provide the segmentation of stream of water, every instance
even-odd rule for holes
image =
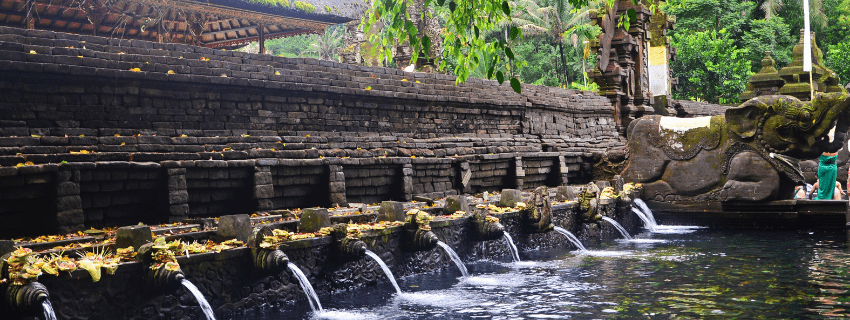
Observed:
[[[368,255],[376,261],[382,269],[385,274],[389,279],[395,289],[397,294],[399,295],[403,294],[399,286],[396,281],[396,280],[388,266],[384,262],[379,256],[370,250],[366,250],[366,254]]]
[[[49,299],[45,299],[42,303],[42,304],[44,315],[45,320],[57,320],[54,310],[51,303]]]
[[[301,287],[304,292],[307,296],[311,309],[315,312],[322,312],[323,310],[322,306],[316,293],[308,279],[306,275],[295,264],[291,263],[288,263],[288,267],[293,273],[298,280]]]
[[[510,235],[506,230],[504,233],[504,237],[509,246],[509,248],[513,258],[513,261],[517,262],[521,261],[518,250],[512,239]]]
[[[462,274],[463,277],[468,277],[469,275],[468,271],[466,267],[462,261],[453,249],[443,242],[438,240],[437,245],[443,248],[452,261],[454,262]]]
[[[461,278],[455,268],[400,278],[398,283],[406,289],[403,295],[394,294],[386,280],[372,286],[322,295],[328,310],[316,314],[305,304],[287,304],[280,308],[239,318],[269,320],[292,319],[379,319],[406,320],[445,319],[811,319],[850,318],[850,256],[843,232],[697,229],[690,233],[654,233],[647,231],[634,235],[634,239],[661,240],[656,242],[610,241],[590,246],[591,251],[620,252],[606,256],[579,254],[567,247],[557,249],[524,251],[527,260],[522,263],[486,260],[467,263],[473,276]]]
[[[195,285],[186,279],[182,279],[181,284],[188,290],[189,290],[196,299],[200,306],[203,312],[208,320],[214,320],[216,319],[212,309],[207,300]]]
[[[587,251],[587,250],[584,245],[580,242],[578,238],[570,232],[569,231],[555,225],[554,230],[555,231],[567,237],[568,241],[575,246],[578,250],[578,251],[583,252]]]
[[[611,225],[615,227],[616,230],[627,240],[632,240],[632,238],[629,234],[625,229],[624,227],[614,220],[608,217],[603,216],[602,219],[603,220],[610,223]]]

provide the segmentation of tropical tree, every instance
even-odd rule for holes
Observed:
[[[570,42],[577,53],[584,52],[585,41],[599,33],[598,27],[594,28],[589,26],[588,12],[598,7],[598,2],[594,1],[582,10],[578,10],[565,0],[519,0],[512,3],[517,9],[513,11],[512,20],[504,20],[504,25],[519,27],[525,37],[536,37],[546,39],[557,48],[561,63],[556,64],[560,72],[561,83],[566,84],[570,82],[570,73],[567,69],[574,69],[568,67],[568,60],[564,47]],[[578,60],[581,67],[581,59],[585,59],[581,55],[579,59],[568,59],[573,61]]]
[[[312,52],[316,54],[319,59],[328,60],[337,60],[337,49],[341,48],[343,45],[344,28],[340,25],[336,25],[325,29],[325,33],[318,37],[316,37],[314,42],[309,45],[313,48]]]
[[[674,92],[674,97],[680,99],[706,100],[713,103],[724,102],[737,102],[737,97],[746,87],[746,83],[752,74],[750,62],[745,59],[748,53],[748,49],[739,49],[726,31],[722,29],[718,32],[713,30],[694,32],[689,34],[679,33],[673,37],[672,44],[679,49],[677,59],[671,63],[674,77],[679,77],[679,91]]]

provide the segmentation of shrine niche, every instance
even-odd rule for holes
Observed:
[[[602,34],[591,42],[591,48],[598,53],[599,61],[597,66],[588,72],[589,78],[599,86],[599,94],[609,98],[614,107],[614,112],[619,132],[624,135],[630,121],[645,115],[655,113],[653,108],[654,96],[650,88],[650,66],[649,61],[650,41],[653,36],[650,20],[654,13],[647,7],[648,3],[644,2],[636,5],[630,1],[615,1],[612,6],[597,12],[591,12],[590,19],[602,29]],[[672,28],[672,18],[668,18],[664,15],[664,21],[652,24],[656,29],[657,36],[665,36],[667,29]],[[618,24],[622,18],[629,19],[627,15],[630,8],[636,12],[635,19],[631,22],[628,31]],[[667,61],[674,59],[675,50],[665,49],[663,54]],[[668,90],[660,95],[667,96],[675,80],[665,79]],[[664,46],[669,49],[669,42],[663,41]]]
[[[240,47],[252,42],[305,34],[322,34],[327,27],[357,19],[369,6],[361,1],[339,1],[329,5],[324,2],[313,0],[296,1],[276,0],[263,1],[259,0],[207,0],[203,1],[187,0],[0,0],[0,25],[13,27],[35,29],[127,39],[134,39],[159,42],[189,44],[213,48],[231,49]]]

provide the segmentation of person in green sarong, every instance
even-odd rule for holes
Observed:
[[[836,162],[837,158],[837,153],[831,153],[825,152],[819,157],[818,174],[818,180],[812,190],[817,189],[818,194],[814,200],[840,200],[842,192],[840,188],[840,184],[836,185],[837,171],[837,166]]]

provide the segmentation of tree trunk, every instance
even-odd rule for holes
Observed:
[[[568,86],[569,84],[569,79],[567,73],[566,61],[561,42],[558,42],[558,47],[560,55],[562,70],[561,74],[562,73],[564,81],[563,83]]]

